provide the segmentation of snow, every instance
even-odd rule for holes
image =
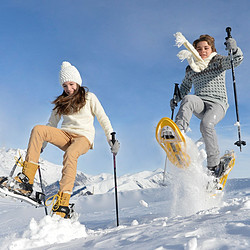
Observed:
[[[23,232],[23,238],[13,241],[10,246],[10,249],[25,249],[43,246],[46,245],[50,245],[56,243],[64,243],[78,238],[82,238],[87,236],[85,225],[81,225],[79,221],[62,220],[60,216],[52,216],[47,215],[42,219],[38,222],[33,218],[31,220],[29,225],[29,229]]]
[[[103,174],[91,176],[78,172],[77,184],[74,189],[75,195],[71,197],[71,202],[75,203],[75,210],[79,215],[69,221],[56,216],[46,216],[43,208],[35,208],[23,202],[0,196],[0,213],[1,217],[0,232],[0,249],[120,249],[185,249],[189,250],[204,249],[250,249],[250,179],[229,179],[223,193],[212,195],[204,190],[204,184],[209,180],[203,168],[197,168],[204,158],[204,153],[201,149],[192,156],[194,160],[189,169],[185,170],[177,169],[169,164],[167,179],[165,185],[161,184],[163,177],[163,170],[146,171],[135,174],[130,174],[118,177],[119,228],[116,224],[116,217],[113,175]],[[55,191],[56,182],[59,178],[61,167],[42,160],[42,173],[47,186]],[[0,175],[8,175],[15,161],[13,156],[18,156],[18,150],[5,150],[3,147],[0,151]],[[94,191],[94,195],[86,195],[86,191]],[[117,157],[117,170],[119,170],[119,157]]]

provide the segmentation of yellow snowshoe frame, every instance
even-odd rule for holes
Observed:
[[[163,117],[159,122],[156,128],[156,139],[160,145],[166,153],[168,158],[172,164],[179,168],[187,168],[190,164],[190,158],[188,154],[186,152],[186,142],[184,137],[178,127],[174,122],[174,121],[167,117]],[[161,131],[163,127],[164,127],[167,126],[171,128],[175,136],[173,139],[165,139],[161,137]]]

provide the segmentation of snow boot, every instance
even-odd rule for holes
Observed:
[[[22,173],[20,173],[15,177],[14,178],[10,177],[0,177],[0,183],[1,187],[5,187],[11,192],[17,193],[26,196],[30,196],[33,191],[33,187],[34,179],[36,172],[38,168],[38,164],[28,162],[24,162],[23,164],[23,168]]]
[[[64,218],[70,218],[70,213],[69,202],[71,195],[70,193],[62,192],[59,191],[58,194],[55,195],[53,199],[57,198],[57,200],[55,204],[54,204],[52,208],[53,214],[55,214],[59,215]]]
[[[24,161],[23,166],[22,174],[24,174],[28,179],[28,183],[32,185],[33,185],[36,172],[39,166],[38,164],[31,162]],[[21,178],[20,177],[20,176],[16,176],[15,179],[20,182],[19,180],[21,180],[23,182]],[[18,174],[20,175],[20,173]]]
[[[221,177],[224,171],[224,166],[223,162],[220,162],[217,166],[209,167],[209,166],[207,167],[210,172],[213,176],[217,178]]]

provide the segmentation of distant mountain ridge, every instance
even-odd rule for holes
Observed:
[[[94,176],[86,174],[78,170],[76,177],[75,184],[73,191],[73,194],[77,196],[81,195],[85,195],[90,192],[94,194],[102,194],[112,192],[114,192],[114,178],[113,174],[101,173]],[[153,171],[144,171],[133,174],[128,174],[118,177],[117,176],[118,192],[130,191],[139,189],[158,188],[163,186],[163,169],[157,169]],[[40,158],[40,164],[44,187],[45,185],[46,196],[54,194],[58,191],[61,174],[62,166],[54,164]],[[19,157],[20,153],[24,157],[27,151],[20,149],[10,149],[0,148],[0,176],[8,176],[15,162],[15,157]],[[229,179],[225,190],[235,190],[239,188],[249,187],[249,178],[242,178],[240,179]],[[34,184],[34,190],[40,190],[40,181],[37,173]],[[18,167],[15,173],[17,173],[21,171],[20,167]]]
[[[73,192],[79,195],[84,195],[88,191],[95,194],[101,194],[114,191],[114,179],[113,174],[103,173],[94,176],[85,174],[81,171],[77,171],[75,186]],[[117,178],[118,185],[119,187],[118,191],[126,191],[139,189],[152,188],[157,188],[162,186],[163,173],[163,169],[158,169],[154,171],[144,171],[139,173],[131,174],[127,174]],[[43,183],[46,188],[46,195],[51,195],[57,192],[59,187],[59,183],[58,180],[60,180],[62,167],[61,165],[57,165],[40,158],[39,164],[41,168],[42,178]],[[0,148],[0,176],[8,176],[10,173],[14,165],[16,160],[21,154],[24,159],[27,151],[20,149],[10,149]],[[34,185],[34,189],[40,189],[40,183],[38,173],[35,178]],[[21,171],[21,167],[17,167],[15,174]]]

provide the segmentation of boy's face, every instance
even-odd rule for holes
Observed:
[[[207,59],[205,58],[209,57],[212,52],[212,48],[211,47],[207,42],[208,41],[202,41],[198,43],[196,47],[196,49],[201,57],[203,59]]]

